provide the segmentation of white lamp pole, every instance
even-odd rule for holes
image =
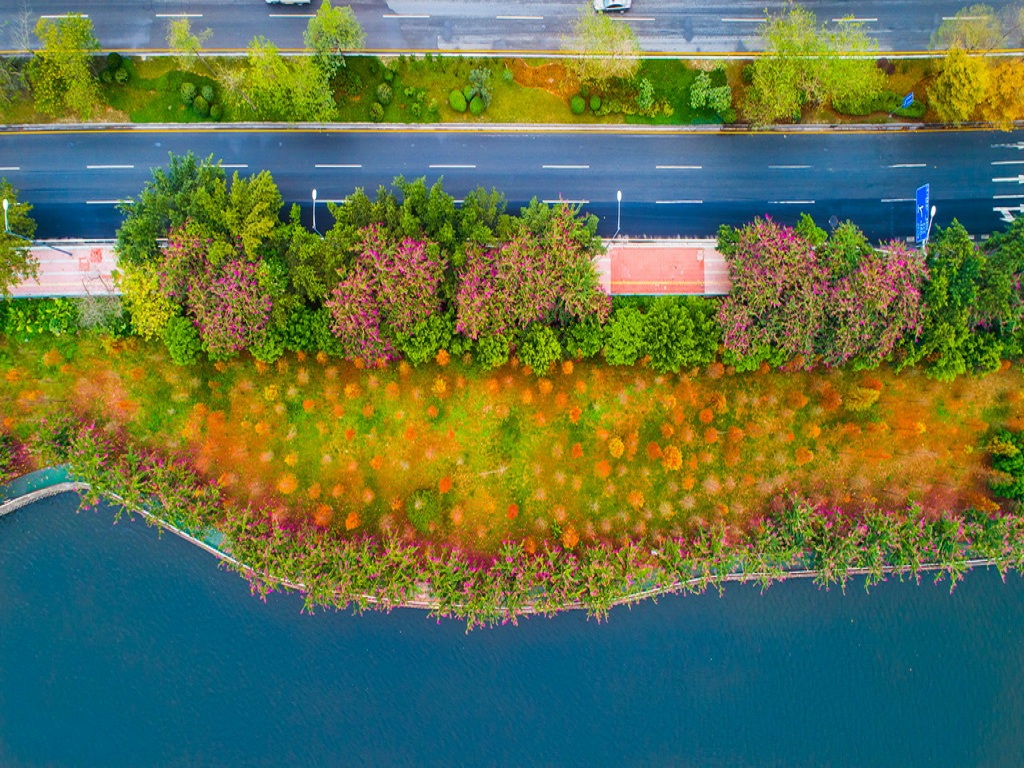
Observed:
[[[937,208],[934,204],[930,209],[930,213],[927,231],[926,232],[926,236],[922,244],[923,249],[930,237],[930,232],[935,215],[936,215]]]
[[[318,233],[317,231],[315,217],[316,206],[317,196],[317,191],[314,187],[312,190],[312,227],[313,231]]]
[[[5,233],[9,232],[8,215],[9,202],[7,198],[3,198],[2,204],[4,216],[4,229]]]
[[[615,234],[613,237],[618,237],[621,227],[621,211],[622,191],[618,190],[616,194],[617,200],[617,226]]]
[[[2,202],[4,217],[4,232],[9,235],[13,236],[32,244],[38,244],[69,256],[74,256],[71,252],[65,250],[41,241],[35,241],[11,231],[8,220],[8,216],[9,200],[5,197]]]

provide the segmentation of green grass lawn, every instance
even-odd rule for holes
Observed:
[[[182,102],[180,90],[183,83],[191,82],[200,90],[205,86],[213,87],[215,94],[214,104],[220,102],[219,88],[214,78],[198,73],[189,73],[175,68],[175,61],[170,58],[145,59],[137,57],[124,59],[124,65],[130,76],[129,82],[123,85],[115,83],[101,85],[104,98],[110,106],[126,114],[132,122],[141,123],[182,122],[187,123],[210,121]],[[225,109],[223,120],[230,120],[229,111]]]

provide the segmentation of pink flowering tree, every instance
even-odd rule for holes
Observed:
[[[259,277],[259,265],[244,258],[237,249],[218,242],[215,262],[210,259],[211,242],[188,232],[186,228],[178,228],[170,233],[159,275],[161,291],[170,298],[178,302],[197,330],[204,349],[215,359],[227,358],[250,346],[269,323],[272,299]],[[229,258],[223,258],[226,251],[231,254]]]
[[[455,300],[457,331],[473,339],[506,334],[520,330],[535,322],[552,322],[561,318],[580,320],[595,317],[602,323],[607,319],[611,308],[610,298],[600,290],[588,238],[581,237],[579,223],[572,208],[565,204],[554,208],[541,236],[524,228],[505,243],[495,246],[470,245],[467,249],[465,262],[460,272]]]
[[[922,256],[895,241],[880,251],[869,247],[862,234],[845,225],[842,243],[812,242],[794,230],[765,217],[739,230],[738,237],[725,248],[733,284],[731,294],[723,301],[719,313],[727,361],[741,369],[751,369],[766,360],[776,365],[799,355],[808,367],[820,362],[829,367],[852,363],[856,368],[873,367],[892,354],[901,340],[919,336],[925,313],[920,291],[927,272]]]
[[[396,341],[397,335],[411,333],[418,323],[441,311],[442,305],[440,291],[447,262],[435,245],[409,238],[397,242],[380,226],[371,226],[364,230],[358,252],[348,272],[334,290],[326,303],[332,317],[332,331],[338,339],[345,356],[373,361],[397,358]]]

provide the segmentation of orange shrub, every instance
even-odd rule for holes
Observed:
[[[352,511],[347,516],[345,522],[346,530],[350,531],[359,527],[361,523],[360,515],[356,511]]]
[[[374,413],[374,406],[368,402],[362,409],[362,415],[366,418],[371,418]]]
[[[540,394],[545,395],[550,394],[553,389],[553,383],[549,379],[545,378],[538,379],[538,390]]]
[[[399,386],[396,382],[392,381],[387,383],[385,387],[385,394],[388,398],[393,399],[399,398],[400,390]]]
[[[795,410],[799,410],[808,404],[809,399],[802,390],[794,389],[788,392],[785,399],[786,404],[791,408]]]
[[[290,473],[286,473],[277,480],[276,489],[282,494],[287,495],[292,493],[298,488],[298,482],[294,475]]]
[[[298,462],[298,458],[296,452],[289,452],[284,458],[284,462],[289,466],[295,466]]]
[[[449,386],[447,380],[444,376],[436,376],[431,387],[433,393],[438,397],[444,397],[448,392]]]
[[[576,381],[574,387],[576,391],[582,394],[586,392],[587,386],[586,382],[581,379]]]
[[[682,455],[678,448],[674,446],[667,446],[663,452],[662,459],[662,464],[665,469],[669,471],[678,471],[682,466]]]
[[[452,488],[453,484],[452,480],[449,476],[445,475],[440,480],[438,486],[439,492],[442,494],[447,494]]]
[[[660,430],[662,436],[666,439],[668,439],[672,437],[675,431],[674,426],[670,423],[666,422],[661,425]]]
[[[326,353],[321,351],[316,354],[316,359],[319,364],[324,365],[328,362],[328,357]]]
[[[442,367],[447,366],[450,361],[450,355],[446,350],[442,349],[438,351],[435,357],[435,361],[438,365]]]
[[[714,412],[709,408],[705,408],[700,411],[699,416],[700,421],[705,424],[709,424],[713,421],[714,417]]]
[[[345,432],[345,438],[349,441],[353,440],[356,435],[355,429],[351,428],[347,428]]]
[[[376,471],[380,470],[383,464],[383,457],[379,454],[372,457],[369,462],[370,466]]]
[[[583,451],[581,443],[576,442],[578,443],[574,443],[571,449],[571,455],[573,459],[578,459],[583,457]]]
[[[568,396],[565,392],[559,391],[555,396],[555,404],[557,408],[565,408],[568,404]]]
[[[643,507],[645,501],[644,494],[638,489],[632,489],[628,495],[627,500],[630,505],[636,509]]]
[[[711,378],[716,379],[722,377],[725,372],[725,367],[721,362],[715,361],[708,367],[708,374]]]
[[[519,508],[517,504],[513,503],[508,506],[506,514],[507,519],[512,520],[516,519],[519,513]]]
[[[54,348],[50,348],[42,357],[43,364],[49,367],[59,366],[64,361],[59,351]]]
[[[318,499],[321,495],[322,488],[318,482],[314,482],[307,490],[307,496],[310,500],[314,500]]]
[[[704,442],[707,444],[714,444],[718,442],[720,436],[718,430],[712,427],[708,427],[704,432]]]
[[[611,456],[616,459],[620,458],[623,454],[625,447],[623,441],[617,437],[612,437],[608,442],[608,449]]]
[[[336,418],[340,418],[344,416],[345,412],[344,407],[339,404],[335,404],[332,408],[332,413]]]
[[[427,414],[429,418],[435,418],[438,416],[439,412],[438,408],[434,405],[430,405],[427,409]]]
[[[744,437],[744,433],[742,429],[736,426],[731,426],[727,432],[727,439],[729,442],[736,443],[740,442]]]
[[[333,516],[333,510],[328,504],[318,504],[314,510],[313,519],[314,523],[320,527],[327,527],[330,523]]]
[[[646,453],[649,459],[653,461],[659,459],[662,455],[662,449],[658,444],[652,441],[646,447]]]
[[[565,548],[570,549],[574,548],[579,542],[579,537],[574,527],[570,525],[563,533],[561,541]]]
[[[569,412],[569,417],[570,421],[574,424],[578,423],[582,415],[582,409],[578,406],[573,406]]]
[[[799,447],[795,453],[795,462],[798,466],[802,466],[814,460],[814,453],[805,447]]]
[[[611,464],[606,460],[600,460],[595,465],[595,474],[602,479],[606,479],[610,476],[612,469]]]
[[[358,384],[354,382],[350,382],[344,386],[344,394],[347,399],[355,399],[361,395],[361,389]]]

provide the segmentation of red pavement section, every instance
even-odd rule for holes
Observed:
[[[111,243],[84,243],[60,242],[55,249],[38,245],[31,248],[39,263],[37,280],[30,279],[12,288],[12,296],[17,297],[38,297],[100,295],[108,295],[116,293],[111,273],[117,263]]]
[[[607,279],[603,281],[605,289],[613,295],[644,294],[671,294],[716,295],[727,293],[729,288],[728,273],[724,258],[715,250],[713,240],[677,240],[673,241],[643,241],[606,243],[607,255],[597,263],[599,271],[607,270]]]

